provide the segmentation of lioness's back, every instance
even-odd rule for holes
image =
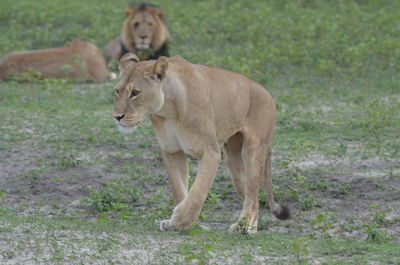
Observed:
[[[227,89],[233,88],[238,89],[247,89],[254,90],[262,95],[269,96],[269,94],[264,87],[240,73],[228,70],[221,68],[215,67],[199,64],[194,64],[189,62],[179,55],[168,58],[171,63],[171,68],[175,70],[176,72],[181,73],[181,79],[188,79],[184,77],[195,78],[200,78],[203,85],[205,83],[212,88],[214,85],[216,90],[222,89],[225,93]],[[237,92],[236,90],[233,92]]]
[[[171,70],[176,72],[188,92],[188,100],[192,102],[196,105],[208,104],[208,100],[212,102],[215,118],[218,123],[216,127],[227,127],[231,126],[242,127],[249,115],[256,116],[259,120],[263,120],[267,123],[272,122],[275,113],[275,105],[271,96],[264,87],[254,81],[239,73],[220,68],[197,64],[190,63],[180,56],[169,57]]]

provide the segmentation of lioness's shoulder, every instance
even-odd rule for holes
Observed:
[[[179,74],[188,75],[186,76],[193,74],[197,72],[196,67],[196,65],[191,63],[181,56],[179,55],[175,55],[177,56],[170,57],[168,58],[169,68],[173,69],[174,71],[175,72]]]

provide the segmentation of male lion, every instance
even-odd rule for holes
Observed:
[[[52,48],[40,50],[13,52],[4,57],[0,62],[0,81],[11,75],[22,76],[27,72],[31,72],[39,78],[69,78],[75,81],[84,81],[91,80],[95,82],[104,82],[112,78],[112,76],[106,67],[104,59],[101,50],[94,45],[90,43],[79,40],[75,40],[62,47]]]
[[[113,115],[120,128],[126,130],[133,129],[143,118],[145,114],[150,114],[153,127],[162,151],[175,205],[171,219],[160,222],[161,231],[174,230],[186,230],[198,217],[215,177],[221,157],[221,146],[228,166],[232,174],[232,181],[243,203],[243,209],[237,222],[230,227],[230,231],[257,232],[258,202],[258,194],[261,181],[266,180],[267,199],[273,214],[280,219],[289,219],[289,209],[274,202],[272,190],[271,163],[271,143],[275,120],[275,105],[271,96],[262,86],[240,74],[217,68],[188,63],[184,58],[177,56],[169,58],[161,57],[157,60],[139,62],[138,57],[131,52],[122,57],[120,63],[121,79],[115,88],[117,100]],[[188,171],[186,155],[199,159],[197,177],[188,191]]]
[[[168,56],[168,49],[167,42],[169,34],[165,21],[165,11],[156,5],[141,3],[143,4],[133,4],[125,9],[125,20],[122,27],[122,31],[121,35],[107,44],[104,52],[106,57],[111,59],[109,65],[111,66],[115,61],[120,59],[125,53],[132,52],[138,55],[141,60],[147,60],[156,59],[162,56]]]

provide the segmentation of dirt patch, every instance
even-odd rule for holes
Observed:
[[[82,210],[80,199],[87,197],[91,190],[100,188],[104,183],[118,176],[130,176],[133,172],[120,170],[120,165],[135,163],[146,166],[154,165],[154,169],[146,167],[145,171],[153,181],[137,183],[144,193],[143,201],[137,203],[137,207],[148,208],[146,200],[157,194],[157,190],[163,185],[167,191],[167,182],[160,157],[154,155],[155,144],[151,144],[146,151],[140,156],[127,153],[122,155],[116,151],[109,150],[106,145],[99,144],[97,155],[86,152],[79,153],[63,167],[59,165],[59,158],[53,158],[53,150],[28,141],[8,151],[0,150],[0,185],[7,196],[0,197],[8,207],[19,208],[20,214],[27,215],[39,213],[49,216],[57,215],[57,212],[74,214],[75,210]],[[305,194],[300,194],[300,201],[294,200],[288,202],[293,212],[294,220],[287,222],[280,222],[273,217],[268,209],[260,209],[260,230],[277,231],[286,231],[287,227],[300,225],[304,231],[315,232],[309,221],[322,212],[333,212],[335,216],[332,228],[332,235],[344,234],[357,238],[365,238],[364,224],[373,221],[371,205],[377,203],[388,221],[381,226],[394,238],[400,238],[399,218],[400,180],[397,160],[383,159],[377,157],[364,160],[330,159],[320,154],[314,154],[296,162],[292,165],[304,173],[308,184],[324,180],[329,184],[325,190],[314,189],[306,191],[318,200],[318,206],[308,210],[301,210],[301,198],[305,198]],[[208,215],[198,223],[225,231],[239,215],[241,208],[241,203],[232,186],[225,166],[221,166],[219,174],[226,177],[216,179],[212,190],[220,197],[218,201],[210,204],[207,201],[203,212]],[[275,179],[273,183],[283,189],[292,186],[291,179]],[[346,230],[348,225],[359,226],[351,232]],[[129,143],[130,149],[141,148],[135,144]],[[192,163],[192,170],[194,175],[197,168],[196,163]],[[283,169],[275,169],[274,174],[280,174]],[[96,158],[104,162],[90,163]],[[389,177],[389,171],[392,167],[391,173],[394,177]],[[159,181],[153,180],[162,174]],[[154,200],[153,206],[160,203]],[[322,171],[314,169],[322,167]],[[171,199],[168,193],[166,198]]]
[[[294,215],[299,214],[303,219],[302,225],[304,231],[314,232],[313,227],[307,220],[310,220],[320,213],[325,212],[332,212],[335,216],[332,221],[332,234],[342,234],[359,239],[365,239],[366,235],[365,233],[366,225],[375,222],[381,222],[380,227],[385,230],[394,239],[400,243],[400,176],[399,161],[394,159],[383,159],[379,157],[375,157],[367,159],[351,160],[345,158],[341,160],[337,158],[331,161],[327,158],[323,156],[309,156],[305,161],[301,161],[294,166],[303,170],[309,184],[317,183],[322,180],[327,181],[328,185],[321,190],[315,189],[309,192],[320,202],[318,207],[314,209],[306,211],[301,210],[301,204],[296,202],[292,204],[295,212]],[[316,168],[320,170],[312,170]],[[375,220],[378,218],[382,220]]]
[[[103,183],[112,178],[112,173],[105,173],[105,169],[106,165],[102,164],[86,165],[81,165],[79,161],[88,160],[84,156],[71,158],[67,155],[55,159],[53,149],[40,147],[31,142],[25,142],[17,146],[10,151],[0,151],[0,185],[1,189],[7,196],[11,207],[17,208],[24,204],[28,209],[35,205],[39,205],[45,202],[49,204],[54,203],[62,203],[65,207],[65,203],[77,200],[88,195],[90,188],[97,188]],[[66,166],[61,164],[66,162]]]
[[[66,229],[50,230],[43,230],[44,227],[36,224],[13,227],[12,225],[6,223],[2,224],[4,228],[12,228],[12,232],[2,231],[1,238],[5,244],[0,244],[0,264],[75,264],[76,259],[85,264],[92,264],[94,257],[97,264],[109,263],[110,259],[115,264],[153,264],[159,260],[159,249],[165,248],[181,243],[182,239],[177,239],[165,241],[160,240],[154,235],[138,236],[130,233],[114,232],[98,232]],[[98,256],[100,252],[102,256]]]

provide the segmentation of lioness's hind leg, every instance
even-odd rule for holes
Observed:
[[[256,141],[250,141],[253,139],[246,139],[243,146],[242,154],[244,169],[245,180],[244,185],[244,191],[245,195],[243,203],[243,208],[241,213],[237,222],[231,226],[230,231],[238,231],[244,233],[254,233],[257,231],[258,213],[259,206],[258,197],[259,188],[264,175],[264,171],[267,147],[263,144]]]
[[[243,142],[243,137],[241,133],[237,133],[228,140],[224,146],[224,155],[225,161],[231,173],[231,178],[237,192],[242,201],[245,199],[244,173],[244,167],[242,158],[241,154]]]

